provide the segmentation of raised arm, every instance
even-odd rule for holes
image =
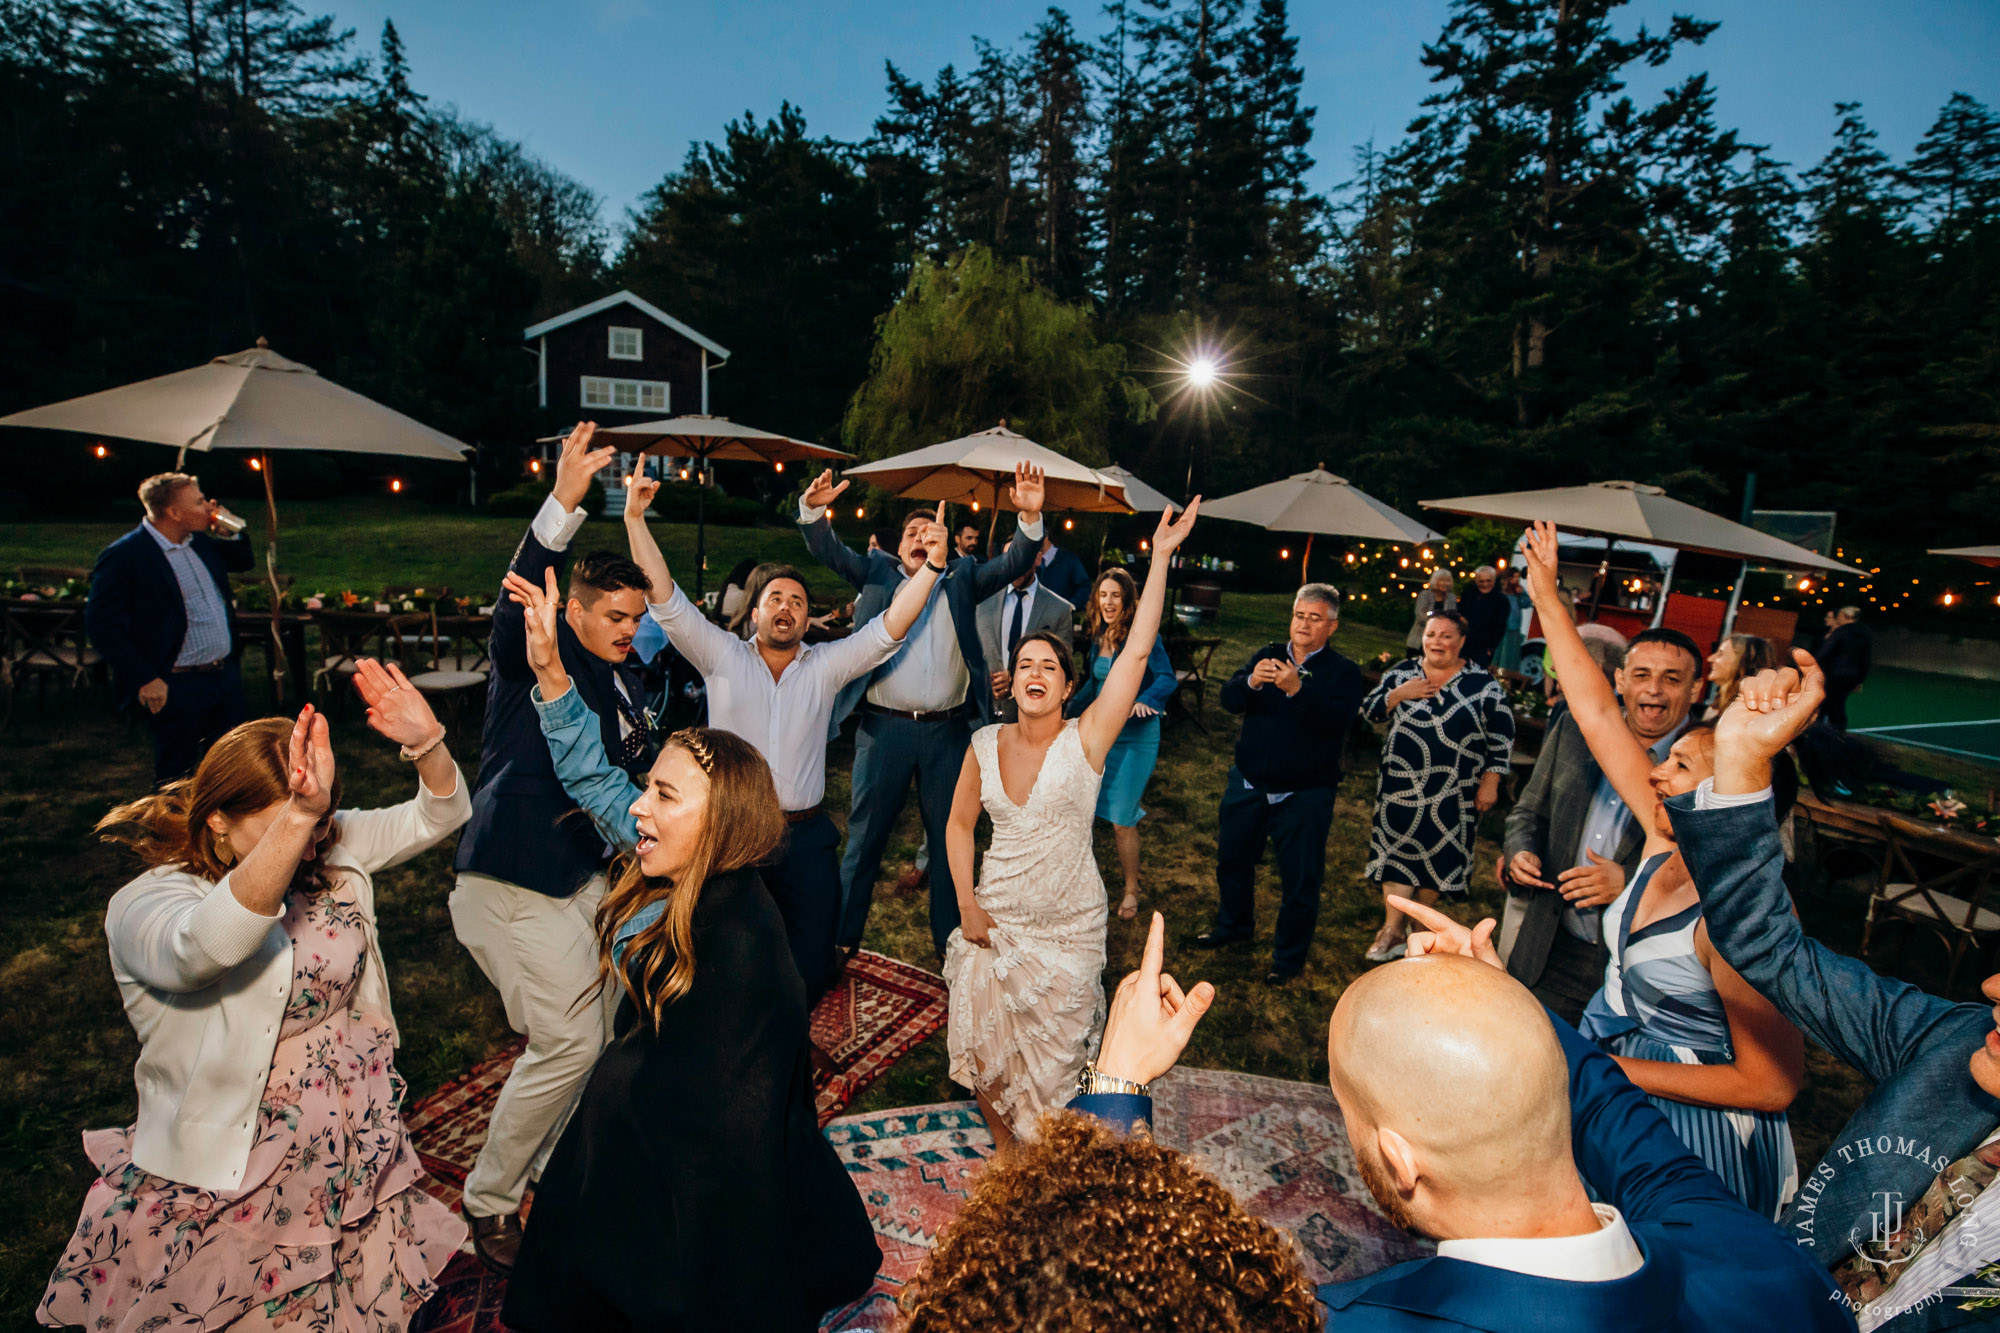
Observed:
[[[1042,514],[1045,486],[1043,469],[1021,462],[1018,466],[1010,497],[1018,512],[1016,533],[999,559],[981,562],[972,571],[975,602],[982,602],[1022,576],[1039,557],[1043,533]]]
[[[945,572],[946,566],[936,562],[949,550],[949,535],[942,522],[943,508],[941,504],[936,518],[927,523],[922,539],[927,555],[915,574],[907,578],[884,613],[882,619],[890,636],[900,642],[906,636],[927,603],[937,579]]]
[[[739,651],[743,641],[711,621],[676,587],[664,557],[645,520],[646,509],[661,484],[658,480],[635,474],[626,479],[627,491],[624,516],[631,556],[649,581],[648,611],[665,631],[669,644],[705,677],[731,652]]]
[[[1644,814],[1658,803],[1649,778],[1655,763],[1645,747],[1633,736],[1621,713],[1614,690],[1587,649],[1575,625],[1570,608],[1557,583],[1558,535],[1553,523],[1536,522],[1528,533],[1524,553],[1528,569],[1528,586],[1571,711],[1591,753],[1625,805],[1641,820],[1642,827],[1652,828],[1652,819]]]
[[[594,477],[615,457],[616,450],[609,446],[591,449],[596,423],[581,422],[565,437],[557,463],[556,479],[549,498],[537,514],[509,564],[509,570],[539,585],[545,573],[555,569],[584,517],[581,507]],[[496,673],[511,681],[528,677],[520,606],[503,596],[496,600],[490,633],[489,658]]]
[[[1131,628],[1097,695],[1079,719],[1080,740],[1091,766],[1101,771],[1105,757],[1130,715],[1144,678],[1163,612],[1171,554],[1190,534],[1201,502],[1197,495],[1177,520],[1171,508],[1162,512],[1152,542],[1152,557]]]
[[[832,469],[825,469],[808,487],[800,499],[798,521],[809,551],[814,558],[849,582],[858,593],[866,586],[868,571],[868,557],[849,548],[839,538],[831,526],[829,509],[850,484],[847,479],[834,483]]]

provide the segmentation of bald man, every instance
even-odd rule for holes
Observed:
[[[1329,1026],[1331,1081],[1365,1184],[1393,1220],[1439,1242],[1437,1255],[1319,1290],[1336,1331],[1474,1329],[1497,1333],[1616,1329],[1624,1333],[1691,1333],[1695,1330],[1852,1330],[1853,1321],[1829,1276],[1774,1225],[1748,1211],[1676,1136],[1664,1118],[1612,1062],[1507,975],[1491,945],[1492,920],[1470,931],[1431,909],[1398,900],[1397,907],[1431,929],[1410,936],[1412,956],[1365,974],[1342,994]],[[1162,969],[1163,924],[1156,914],[1141,969],[1125,979],[1114,999],[1097,1062],[1087,1065],[1070,1108],[1115,1123],[1150,1122],[1149,1083],[1171,1069],[1214,993],[1205,982],[1185,992]]]

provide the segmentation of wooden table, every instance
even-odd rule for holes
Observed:
[[[310,615],[281,611],[277,617],[276,635],[285,657],[291,684],[291,693],[287,702],[301,703],[310,697],[310,677],[305,630],[311,619]],[[233,612],[232,623],[239,659],[242,648],[250,644],[261,645],[267,654],[272,652],[273,625],[270,611],[238,610]]]

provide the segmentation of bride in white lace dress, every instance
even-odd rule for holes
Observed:
[[[1009,669],[1018,722],[984,727],[974,734],[955,795],[946,847],[963,923],[947,940],[944,974],[949,988],[948,1046],[951,1077],[973,1087],[996,1144],[1030,1132],[1042,1111],[1063,1105],[1103,1025],[1107,897],[1092,847],[1093,818],[1105,757],[1133,710],[1164,606],[1169,557],[1192,529],[1199,497],[1177,522],[1167,510],[1153,538],[1151,565],[1130,631],[1096,698],[1080,717],[1065,722],[1061,709],[1076,685],[1073,650],[1065,638],[1046,631],[1021,639]],[[992,840],[973,887],[974,833],[982,807],[993,822]]]

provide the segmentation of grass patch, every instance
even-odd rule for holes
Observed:
[[[108,713],[103,698],[56,693],[44,709],[23,698],[0,742],[0,1195],[9,1202],[9,1225],[0,1237],[0,1319],[32,1327],[32,1314],[90,1178],[79,1140],[84,1129],[131,1122],[136,1045],[111,978],[102,929],[104,902],[133,872],[125,857],[93,840],[90,827],[107,806],[148,786],[151,748],[143,725]],[[1205,732],[1186,722],[1167,729],[1142,828],[1145,910],[1167,914],[1171,964],[1184,982],[1208,978],[1221,994],[1186,1055],[1187,1063],[1318,1082],[1326,1079],[1325,1022],[1343,987],[1367,967],[1360,958],[1379,921],[1380,901],[1363,880],[1375,747],[1365,727],[1353,746],[1331,836],[1321,922],[1306,974],[1282,988],[1263,985],[1278,888],[1268,869],[1259,880],[1259,944],[1200,956],[1180,942],[1208,926],[1214,903],[1215,816],[1238,727],[1210,693]],[[506,1035],[499,1001],[453,935],[447,910],[453,842],[376,877],[380,924],[403,1046],[397,1062],[417,1098],[487,1053]],[[492,588],[525,522],[381,503],[287,503],[284,565],[304,587],[370,587],[428,579],[464,590]],[[935,969],[923,894],[895,894],[894,874],[913,857],[920,835],[913,802],[891,844],[867,938],[868,947]],[[360,808],[407,799],[415,784],[409,768],[348,709],[333,722],[349,803]],[[1854,1073],[1816,1052],[1792,1121],[1803,1163],[1813,1162],[1867,1087]],[[0,566],[88,562],[122,524],[18,524],[0,537]],[[1224,675],[1286,627],[1286,597],[1229,594],[1213,631],[1225,638],[1213,666]],[[859,1111],[951,1099],[942,1032],[918,1048],[856,1102]],[[829,598],[842,586],[808,561],[795,531],[710,529],[712,571],[750,553],[797,560]],[[1838,948],[1857,946],[1863,885],[1844,880],[1802,905],[1809,927]],[[1497,915],[1501,897],[1491,873],[1498,813],[1483,825],[1470,911]],[[1110,923],[1108,983],[1135,967],[1144,936],[1144,920]],[[1348,624],[1333,645],[1357,661],[1401,644],[1400,632]],[[831,748],[827,805],[844,821],[852,750],[846,739]],[[657,525],[670,559],[691,560],[692,528]],[[1100,829],[1098,853],[1108,884],[1120,882],[1108,829]],[[582,545],[618,545],[618,529],[606,521],[587,528]]]

